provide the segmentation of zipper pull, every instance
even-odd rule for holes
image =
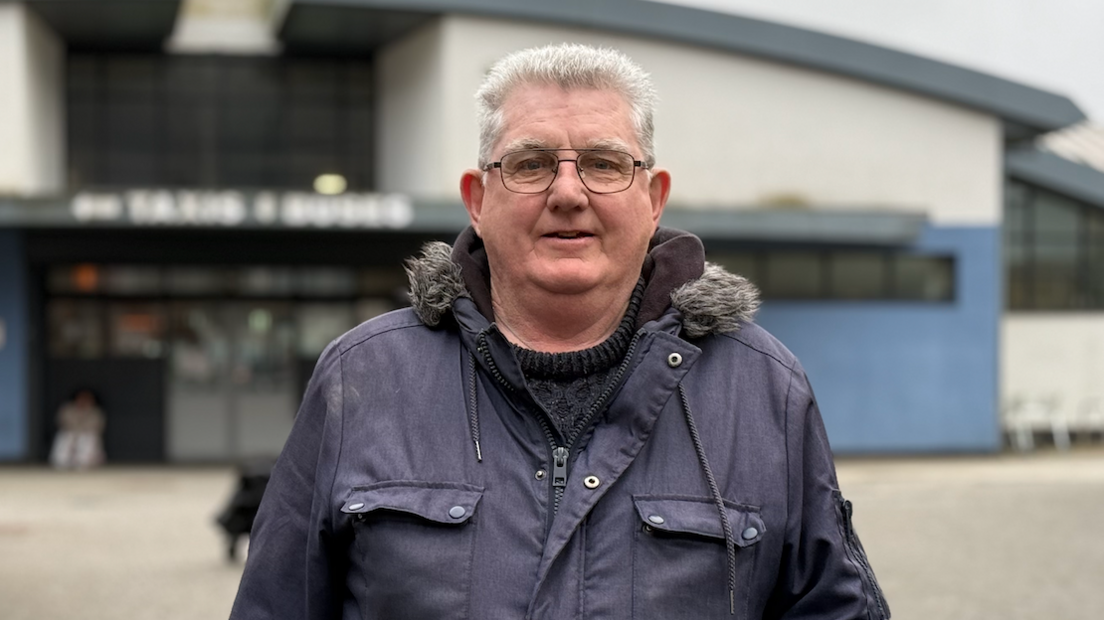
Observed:
[[[552,487],[565,487],[567,478],[567,464],[569,452],[565,447],[559,446],[554,449],[552,453],[553,458]]]
[[[853,504],[848,500],[843,500],[842,507],[844,515],[844,525],[847,538],[850,539],[854,536],[852,519],[853,511]]]

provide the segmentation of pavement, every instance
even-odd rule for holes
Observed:
[[[838,470],[842,491],[855,505],[855,523],[896,619],[1100,620],[1104,614],[1104,449],[1098,444],[1063,453],[1047,452],[965,457],[839,459]],[[163,620],[203,620],[228,617],[242,568],[225,560],[224,540],[212,520],[233,489],[236,474],[229,468],[106,468],[89,472],[61,472],[22,466],[0,467],[0,619],[15,620],[156,618]]]

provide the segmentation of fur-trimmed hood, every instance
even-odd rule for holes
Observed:
[[[760,303],[757,288],[743,276],[730,273],[717,264],[706,262],[700,241],[691,234],[661,227],[653,238],[642,272],[648,283],[637,326],[657,318],[671,305],[682,314],[683,332],[687,337],[696,338],[711,334],[737,331],[742,323],[751,322]],[[471,298],[490,322],[494,320],[490,301],[489,271],[481,242],[469,227],[458,239],[455,248],[443,242],[429,242],[423,248],[421,256],[407,260],[406,269],[410,284],[410,301],[418,317],[429,327],[438,326],[459,297]]]

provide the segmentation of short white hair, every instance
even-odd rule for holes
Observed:
[[[593,89],[613,91],[621,95],[628,105],[637,140],[643,152],[642,159],[646,168],[654,167],[654,109],[658,98],[649,74],[622,52],[608,48],[598,48],[580,44],[563,43],[518,51],[504,57],[492,66],[476,94],[478,120],[480,128],[479,167],[484,168],[490,163],[493,149],[505,129],[503,106],[510,94],[519,86],[538,84],[556,85],[564,89]]]

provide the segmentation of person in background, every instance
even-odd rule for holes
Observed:
[[[75,469],[84,470],[101,465],[105,459],[102,436],[105,426],[105,417],[94,394],[90,389],[84,388],[77,390],[71,399],[61,406],[57,415],[58,431],[51,450],[50,460],[54,467],[61,469]]]
[[[452,247],[434,242],[408,264],[412,307],[372,319],[335,340],[322,354],[256,517],[246,566],[231,616],[235,619],[674,619],[880,620],[890,614],[851,522],[851,505],[839,491],[827,438],[807,376],[791,352],[751,320],[759,302],[749,281],[707,262],[698,237],[658,226],[671,186],[671,173],[656,166],[653,142],[654,89],[647,73],[619,51],[566,44],[520,51],[493,65],[477,95],[481,132],[478,166],[461,174],[460,193],[471,222]],[[738,176],[731,162],[720,158],[700,174]]]

